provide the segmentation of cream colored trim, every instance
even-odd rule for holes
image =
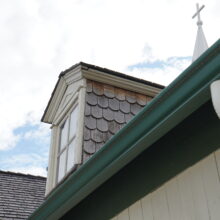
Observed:
[[[64,94],[66,90],[67,86],[67,85],[64,79],[61,77],[59,80],[59,82],[54,94],[53,95],[51,102],[44,117],[43,121],[48,123],[52,123],[54,117],[58,109],[60,102],[61,101]]]
[[[151,86],[147,85],[130,80],[112,75],[103,73],[103,72],[92,69],[86,70],[88,69],[82,69],[82,76],[88,79],[96,81],[103,83],[110,84],[110,85],[125,89],[139,93],[154,97],[155,96],[162,90]]]
[[[86,83],[86,79],[83,79],[78,88],[76,93],[72,95],[71,99],[66,104],[63,108],[59,115],[55,118],[52,127],[51,144],[49,157],[48,176],[46,188],[46,195],[48,195],[51,191],[57,184],[57,158],[59,146],[60,130],[60,126],[66,119],[72,109],[75,105],[78,105],[79,110],[78,114],[79,114],[77,121],[77,130],[76,137],[75,154],[74,163],[79,165],[82,161],[82,155],[83,133],[84,117],[85,101],[86,89],[85,87]],[[69,175],[67,173],[65,176]]]
[[[57,164],[57,160],[55,159],[57,154],[58,152],[58,148],[54,146],[58,146],[59,138],[58,132],[59,130],[57,126],[53,126],[51,133],[51,140],[49,156],[48,167],[47,179],[45,195],[46,197],[49,193],[54,187],[56,183],[56,175],[53,174],[56,174]]]
[[[54,117],[54,122],[52,122],[56,125],[59,125],[69,111],[72,106],[73,106],[75,102],[78,102],[78,98],[79,94],[77,91],[74,95],[73,93],[72,96],[70,99],[63,108],[60,114],[55,118]]]
[[[75,149],[75,162],[76,164],[80,164],[82,161],[82,154],[83,136],[84,120],[85,104],[86,88],[82,87],[79,92],[79,101],[78,103],[79,107],[79,111],[78,128],[77,137],[76,143],[77,141],[77,147]]]
[[[68,85],[69,85],[77,81],[82,79],[81,68],[79,65],[78,67],[75,67],[77,68],[69,71],[71,72],[66,73],[63,77],[65,80],[67,84]]]

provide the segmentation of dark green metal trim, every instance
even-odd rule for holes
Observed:
[[[219,40],[210,48],[197,60],[189,67],[172,83],[165,89],[147,106],[120,131],[98,152],[86,163],[78,170],[74,173],[61,185],[56,188],[47,199],[32,215],[29,219],[58,219],[70,209],[76,205],[97,188],[114,174],[131,161],[138,155],[154,143],[165,134],[196,110],[210,98],[209,86],[211,82],[220,77],[220,40]]]

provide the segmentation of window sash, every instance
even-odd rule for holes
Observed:
[[[76,138],[78,113],[78,105],[76,105],[73,109],[68,115],[66,119],[60,128],[60,138],[59,149],[57,157],[58,166],[57,167],[57,182],[60,182],[67,173],[73,168],[74,164],[75,154],[74,154],[76,142]],[[65,153],[65,158],[64,163],[63,165],[61,161],[63,160],[64,156],[63,156]],[[65,137],[66,133],[67,133],[67,139],[66,144],[65,141]],[[67,129],[67,132],[66,131],[66,130],[63,129]]]

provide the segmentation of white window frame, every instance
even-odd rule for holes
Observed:
[[[76,129],[75,133],[71,138],[70,135],[70,127],[71,115],[74,110],[76,110],[77,112],[76,120],[75,124],[76,128],[78,127],[80,115],[79,110],[79,105],[77,101],[76,101],[60,123],[58,127],[59,137],[58,148],[56,160],[57,160],[57,164],[56,181],[58,183],[64,179],[69,173],[75,169],[76,161],[76,150],[78,143],[77,144],[78,129]],[[59,171],[60,161],[60,157],[65,150],[66,152],[65,159],[64,163],[65,161],[64,175],[59,180]],[[73,148],[74,153],[73,164],[69,170],[68,169],[68,156],[70,145],[74,140],[74,150]],[[67,129],[67,141],[61,150],[61,137],[62,129],[66,122],[67,124],[68,122]]]
[[[63,177],[63,179],[58,182],[58,177],[57,179],[58,173],[58,165],[57,156],[59,152],[60,131],[60,127],[68,116],[68,114],[74,107],[74,106],[78,104],[78,113],[79,115],[77,125],[76,142],[76,146],[74,150],[75,152],[75,164],[81,164],[82,162],[82,155],[83,135],[84,121],[85,103],[86,87],[82,86],[80,86],[70,99],[70,101],[64,106],[62,111],[56,117],[51,128],[52,129],[51,142],[50,152],[49,163],[49,169],[46,190],[46,195],[48,195],[52,189],[56,187],[63,180],[74,170],[74,168]]]

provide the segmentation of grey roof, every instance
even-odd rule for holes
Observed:
[[[47,178],[43,177],[10,172],[0,171],[0,220],[27,219],[30,214],[44,201],[45,187],[46,183],[46,179]]]
[[[87,88],[85,108],[84,134],[83,155],[83,163],[89,158],[97,151],[115,134],[127,123],[153,98],[145,95],[133,92],[105,84],[97,82],[91,80],[87,80]]]

